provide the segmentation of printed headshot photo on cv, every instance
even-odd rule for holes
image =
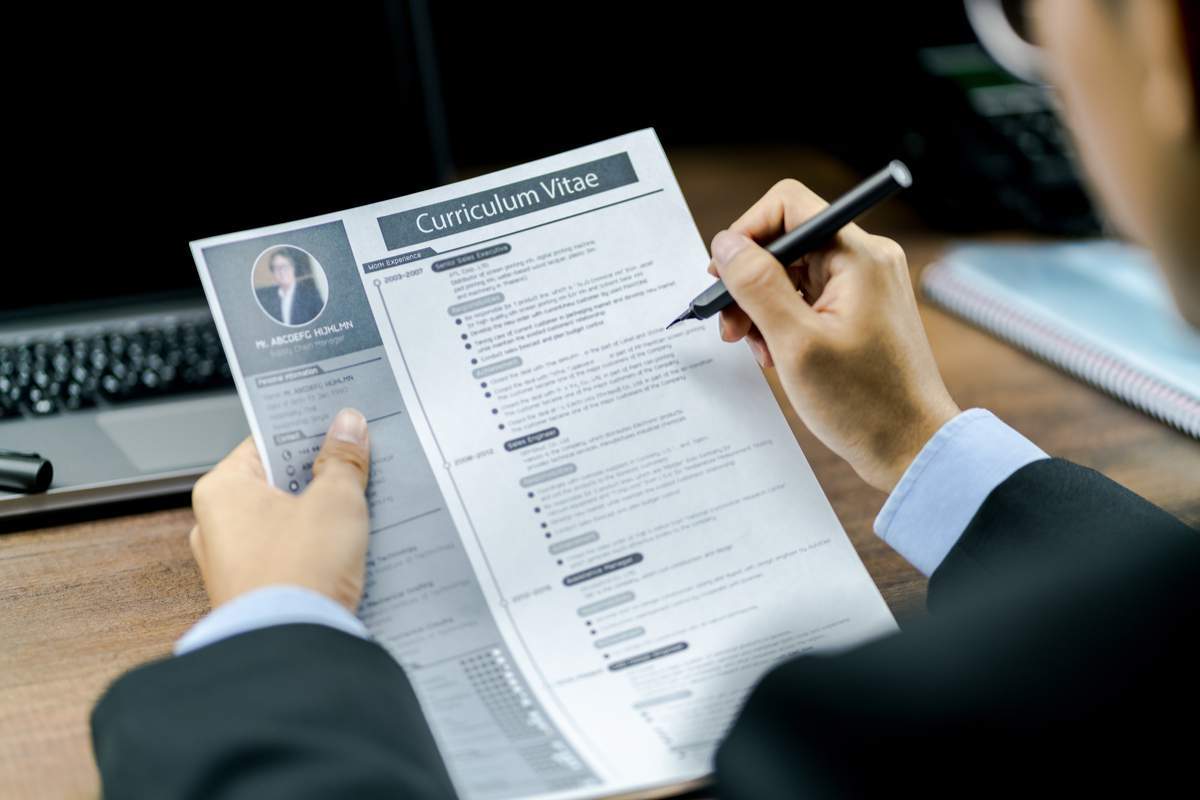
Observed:
[[[316,319],[324,309],[328,299],[328,280],[319,262],[307,251],[291,245],[276,245],[262,252],[255,261],[252,271],[252,290],[261,311],[279,323],[291,327],[302,326]]]

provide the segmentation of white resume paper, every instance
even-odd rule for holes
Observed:
[[[329,422],[342,406],[358,407],[370,421],[373,472],[368,490],[372,527],[361,619],[409,675],[459,793],[466,800],[599,797],[677,785],[709,775],[715,750],[756,680],[787,657],[848,647],[894,631],[895,622],[831,509],[749,351],[719,341],[716,319],[664,328],[712,279],[704,269],[709,259],[655,133],[645,130],[430,191],[302,221],[198,241],[191,246],[269,480],[284,490],[302,493]]]

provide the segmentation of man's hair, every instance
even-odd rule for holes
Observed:
[[[309,255],[303,251],[289,246],[282,246],[273,250],[268,258],[268,269],[274,272],[274,260],[278,257],[284,257],[292,263],[296,278],[307,277],[311,273]]]

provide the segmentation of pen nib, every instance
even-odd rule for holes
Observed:
[[[678,317],[666,326],[667,331],[668,330],[675,325],[691,317],[691,309],[689,308]]]

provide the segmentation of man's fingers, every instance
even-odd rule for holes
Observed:
[[[189,535],[189,547],[195,560],[203,573],[205,566],[205,556],[202,535],[198,525],[193,525]]]
[[[720,331],[723,341],[734,342],[738,341],[747,335],[753,326],[751,319],[737,305],[731,305],[720,311]]]
[[[774,366],[773,358],[769,349],[760,332],[753,328],[747,333],[746,340],[762,368],[770,368]]]
[[[799,225],[819,212],[827,205],[825,201],[801,183],[792,179],[785,179],[777,183],[761,198],[748,209],[730,226],[730,230],[741,233],[761,241],[768,241]]]
[[[239,473],[252,476],[265,481],[266,477],[258,452],[252,437],[247,437],[219,462],[213,470],[231,473]]]
[[[321,449],[313,465],[314,480],[309,489],[346,483],[356,487],[360,494],[365,488],[369,477],[370,455],[366,420],[358,410],[346,408],[340,411],[331,425]]]
[[[771,189],[732,224],[729,229],[735,232],[744,234],[760,242],[768,242],[806,222],[826,207],[828,203],[804,184],[794,179],[784,179],[775,184]],[[852,222],[842,229],[839,235],[854,237],[864,235],[864,231]]]
[[[723,340],[729,342],[736,342],[743,338],[751,328],[753,324],[749,317],[736,305],[731,305],[719,311],[719,331]],[[716,278],[720,278],[715,262],[710,262],[707,269],[709,274]]]
[[[741,310],[757,327],[768,341],[789,335],[811,310],[796,290],[783,266],[769,253],[746,236],[732,231],[721,231],[714,239],[712,245],[713,258],[723,282]]]

